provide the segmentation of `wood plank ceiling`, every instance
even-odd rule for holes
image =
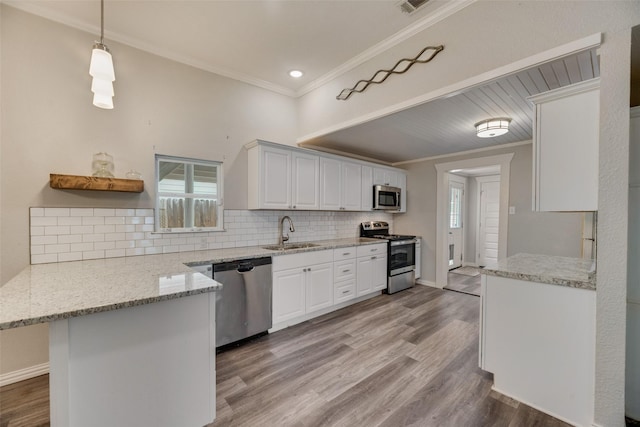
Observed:
[[[595,50],[586,51],[532,68],[465,91],[456,95],[439,99],[366,123],[347,129],[342,130],[302,143],[304,147],[330,151],[337,151],[393,163],[448,154],[532,139],[533,107],[526,97],[594,78],[600,75],[598,55]],[[512,119],[509,133],[493,138],[478,138],[475,134],[474,123],[493,117],[508,117]]]

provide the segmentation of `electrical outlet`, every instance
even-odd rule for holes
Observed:
[[[515,206],[510,206],[509,209],[509,215],[514,215],[516,213],[516,209]]]

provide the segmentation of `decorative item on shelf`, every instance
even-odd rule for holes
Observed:
[[[508,132],[511,119],[509,118],[493,118],[479,122],[474,125],[476,129],[477,136],[481,138],[485,138],[494,137],[506,134]]]
[[[437,46],[429,46],[424,48],[418,55],[413,58],[404,58],[400,60],[389,70],[382,69],[377,71],[369,80],[360,80],[351,88],[344,88],[336,97],[337,100],[346,100],[355,92],[360,93],[367,89],[370,84],[381,84],[392,74],[402,74],[406,72],[416,63],[428,63],[440,52],[445,49],[443,45]],[[420,59],[422,55],[429,50],[434,51],[426,59]],[[400,67],[404,64],[404,68]]]
[[[101,27],[100,42],[96,41],[93,46],[89,74],[93,77],[91,90],[94,94],[93,101],[94,106],[104,109],[113,109],[113,98],[114,94],[113,83],[115,79],[115,75],[112,58],[108,47],[103,43],[104,39],[104,0],[101,0]]]
[[[137,180],[141,180],[142,178],[142,174],[139,172],[135,170],[131,169],[131,170],[127,172],[125,176],[126,176],[127,179]]]
[[[92,170],[92,176],[99,177],[114,178],[114,165],[112,156],[104,152],[100,152],[93,155]]]

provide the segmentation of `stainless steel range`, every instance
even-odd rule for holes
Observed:
[[[389,223],[382,221],[361,222],[360,229],[360,236],[363,237],[385,239],[388,243],[387,293],[391,294],[415,286],[415,250],[416,240],[415,236],[389,234]]]

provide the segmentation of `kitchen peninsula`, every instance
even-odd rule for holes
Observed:
[[[249,247],[35,265],[28,267],[0,288],[0,330],[47,322],[50,330],[50,393],[52,426],[124,426],[145,425],[164,426],[209,424],[215,417],[215,293],[222,285],[191,269],[188,265],[222,262],[237,259],[286,254],[379,243],[376,239],[348,238],[317,242],[315,247],[287,250],[269,250],[259,247]]]
[[[494,389],[499,392],[574,425],[591,425],[593,409],[594,380],[592,374],[595,364],[595,283],[594,261],[545,255],[517,254],[483,269],[481,289],[480,340],[480,368],[494,374]]]

